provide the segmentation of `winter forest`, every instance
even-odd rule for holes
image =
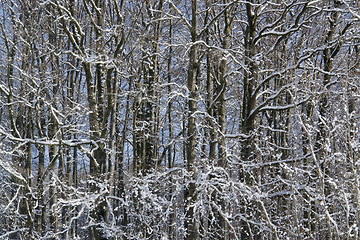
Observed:
[[[360,71],[360,2],[352,0],[49,0],[0,0],[0,239],[27,239],[196,240],[200,239],[237,240],[281,240],[360,239],[360,111],[359,105]]]

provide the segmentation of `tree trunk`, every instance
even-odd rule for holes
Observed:
[[[242,143],[241,156],[241,160],[244,162],[252,162],[256,159],[255,146],[255,139],[254,132],[256,129],[256,114],[252,112],[256,106],[256,101],[257,97],[254,90],[257,85],[259,76],[259,72],[258,66],[254,58],[256,53],[255,42],[254,42],[256,34],[256,18],[254,8],[255,1],[251,0],[247,0],[246,3],[247,24],[244,35],[245,59],[245,65],[246,69],[244,74],[243,93],[242,120],[241,126],[243,134],[245,134],[246,138]],[[251,239],[253,238],[248,220],[242,220],[241,239]],[[242,167],[240,171],[240,180],[248,185],[253,183],[252,174]],[[242,209],[242,213],[246,219],[248,214],[245,205]]]
[[[187,86],[189,91],[188,108],[188,113],[186,150],[187,164],[187,169],[190,175],[190,179],[187,183],[185,194],[185,228],[186,234],[185,238],[188,240],[194,240],[198,239],[198,223],[196,217],[195,209],[193,204],[195,203],[197,199],[195,178],[196,180],[196,152],[197,138],[196,119],[194,115],[197,110],[197,97],[196,74],[198,66],[197,57],[197,45],[195,42],[198,40],[197,27],[197,0],[192,0],[192,13],[191,30],[190,28],[191,33],[192,43],[194,43],[190,48],[189,59],[188,77]]]

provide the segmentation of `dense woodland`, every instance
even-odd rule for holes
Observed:
[[[360,239],[359,89],[360,85],[360,2],[351,0],[131,0],[0,0],[0,239],[137,239],[171,240],[224,239],[297,239]]]

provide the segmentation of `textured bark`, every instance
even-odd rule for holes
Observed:
[[[187,188],[185,194],[185,212],[186,210],[185,219],[185,226],[186,234],[185,238],[189,240],[195,240],[199,238],[198,229],[198,223],[196,217],[195,210],[193,205],[196,201],[197,198],[196,193],[196,186],[195,182],[196,176],[196,150],[197,140],[196,119],[194,115],[197,109],[197,99],[196,74],[198,66],[197,57],[197,45],[193,44],[190,48],[189,59],[189,63],[187,85],[189,92],[188,106],[187,135],[186,148],[187,170],[189,171],[190,177]],[[191,6],[192,11],[191,30],[190,28],[192,42],[194,43],[198,40],[197,25],[197,4],[197,0],[191,0],[192,8]]]
[[[256,53],[255,42],[254,42],[256,34],[256,18],[253,5],[254,1],[248,0],[246,4],[247,24],[244,36],[245,48],[245,65],[247,68],[244,74],[244,82],[242,114],[242,130],[244,134],[249,135],[253,134],[256,127],[256,115],[251,112],[255,109],[256,103],[256,95],[254,90],[257,85],[259,76],[258,70],[259,71],[257,63],[255,61],[254,57]],[[253,140],[254,142],[253,136],[249,136],[243,143],[242,154],[242,161],[250,161],[255,158],[254,145]]]
[[[246,138],[242,143],[241,156],[241,160],[245,162],[254,161],[256,157],[255,148],[255,139],[254,132],[256,129],[256,121],[257,117],[253,110],[255,109],[257,96],[254,90],[258,83],[259,73],[259,68],[254,58],[256,53],[255,41],[256,33],[256,18],[254,8],[255,1],[249,0],[246,3],[246,8],[247,24],[244,35],[245,66],[247,69],[245,70],[243,82],[243,90],[242,121],[241,125],[243,134],[245,134]],[[249,223],[245,220],[242,220],[241,237],[241,239],[253,239]],[[248,171],[241,166],[240,173],[240,180],[250,185],[253,180],[252,179],[251,173],[247,172]],[[241,211],[245,218],[246,218],[248,214],[245,205]]]

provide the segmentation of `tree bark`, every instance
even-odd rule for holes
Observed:
[[[197,110],[197,97],[196,74],[198,66],[197,57],[197,46],[196,41],[198,40],[197,27],[197,16],[198,12],[197,0],[192,0],[191,3],[192,8],[191,29],[190,28],[192,44],[190,48],[189,59],[189,63],[187,85],[189,92],[188,106],[187,135],[186,147],[187,169],[190,175],[190,179],[188,179],[185,195],[185,226],[186,234],[185,238],[188,240],[194,240],[198,239],[198,224],[195,211],[194,204],[197,198],[195,181],[196,177],[196,156],[197,134],[195,113]]]
[[[246,162],[252,162],[256,159],[255,146],[255,139],[256,121],[257,117],[253,110],[255,109],[257,96],[254,90],[257,85],[259,76],[259,68],[254,58],[256,53],[255,41],[256,33],[256,18],[254,6],[255,2],[254,0],[246,0],[246,8],[247,24],[244,35],[245,66],[246,68],[244,74],[243,87],[242,120],[241,125],[242,131],[246,138],[242,143],[241,156],[241,161]],[[242,220],[241,226],[241,239],[251,239],[253,238],[248,220]],[[240,174],[240,180],[245,183],[251,185],[253,181],[252,176],[244,167],[241,167]],[[248,214],[245,206],[243,206],[242,213],[246,219]]]

